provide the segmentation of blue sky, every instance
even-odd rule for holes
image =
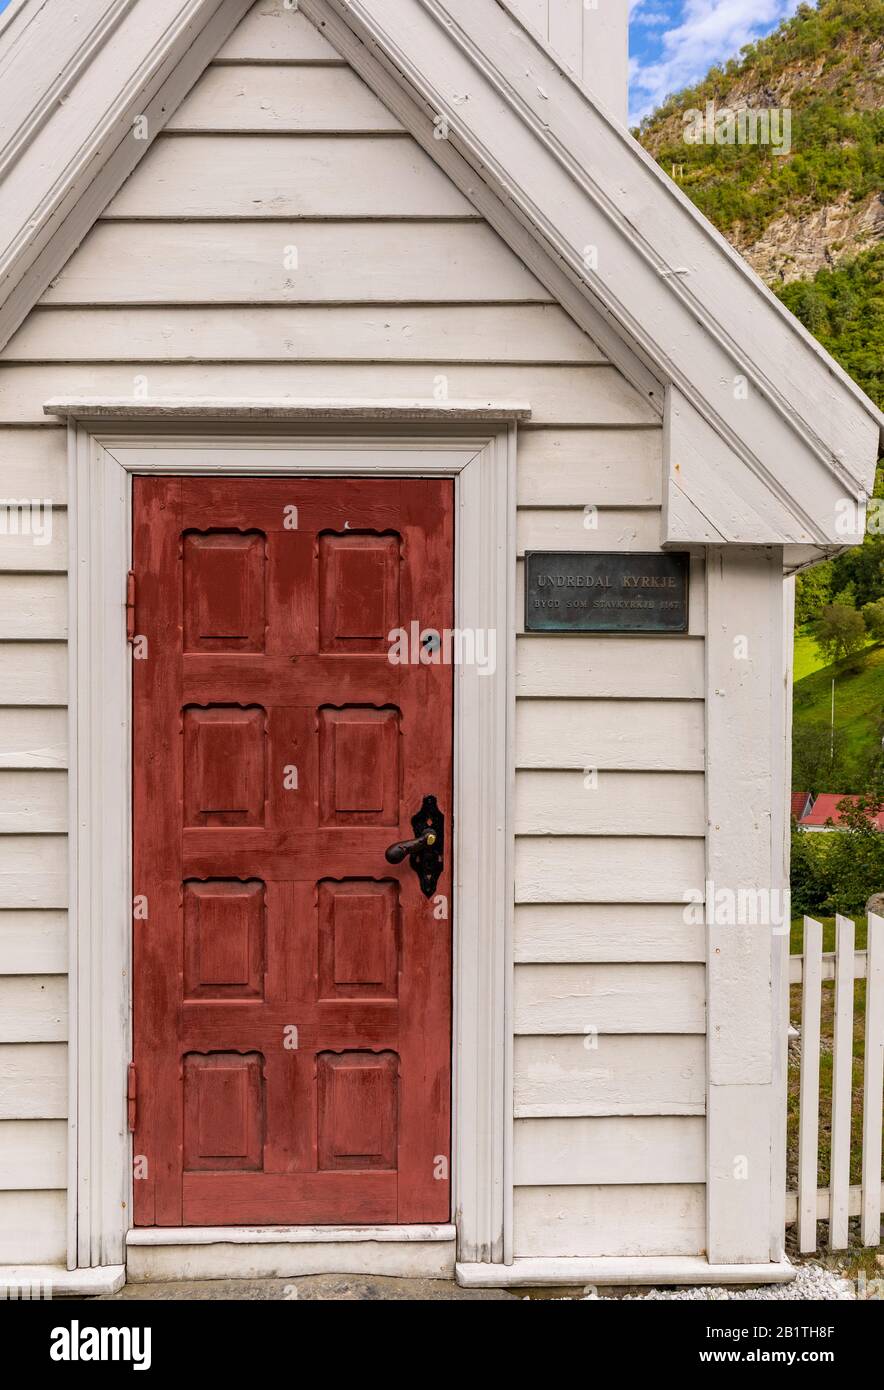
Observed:
[[[630,119],[636,122],[655,108],[671,93],[691,84],[703,76],[712,65],[737,54],[743,45],[766,35],[797,9],[800,0],[630,0]]]

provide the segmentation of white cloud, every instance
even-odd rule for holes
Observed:
[[[637,121],[654,109],[670,94],[701,79],[711,66],[737,54],[744,45],[759,38],[795,12],[801,0],[684,0],[681,21],[662,35],[662,53],[659,60],[643,65],[639,61],[631,66],[631,120]],[[636,0],[630,12],[639,11],[646,0]],[[652,13],[654,5],[651,0],[647,12]],[[633,16],[636,21],[642,17],[640,13]]]

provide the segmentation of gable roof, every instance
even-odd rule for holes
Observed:
[[[843,817],[838,808],[841,802],[857,803],[860,799],[857,795],[840,793],[819,793],[814,800],[811,807],[806,810],[799,820],[800,826],[804,828],[825,828],[830,821],[834,827],[843,824]],[[884,831],[884,811],[879,811],[871,819],[876,829]]]
[[[861,540],[884,417],[629,135],[578,86],[546,48],[497,0],[300,0],[290,22],[314,22],[506,241],[641,393],[666,424],[664,542],[786,544],[799,556],[809,548],[838,549]],[[0,63],[27,73],[37,97],[10,144],[12,172],[19,190],[34,185],[36,205],[11,217],[7,191],[0,193],[0,344],[4,343],[148,146],[131,138],[133,116],[147,110],[152,137],[249,5],[248,0],[82,0],[75,10],[92,15],[95,53],[88,61],[71,40],[63,68],[80,115],[75,127],[58,118],[58,52],[49,60],[17,30],[15,45],[0,33]],[[33,26],[44,20],[45,0],[23,0]],[[43,166],[54,135],[67,143],[48,172]]]
[[[800,819],[809,812],[813,804],[813,799],[808,792],[793,792],[791,795],[791,815],[796,819]]]

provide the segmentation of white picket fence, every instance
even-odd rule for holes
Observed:
[[[861,1238],[864,1246],[879,1246],[883,1190],[882,1179],[882,1093],[884,1089],[884,918],[869,914],[867,951],[855,951],[855,922],[841,916],[836,919],[836,952],[822,954],[823,925],[805,916],[803,954],[790,957],[790,984],[801,986],[798,1190],[787,1194],[787,1222],[797,1222],[800,1252],[817,1250],[817,1221],[829,1222],[828,1249],[839,1250],[848,1247],[848,1218],[861,1216]],[[830,1186],[825,1190],[818,1187],[818,1160],[822,981],[834,980],[834,1024],[832,1077]],[[865,1038],[861,1186],[850,1186],[852,1083],[854,1036],[854,979],[866,979]]]

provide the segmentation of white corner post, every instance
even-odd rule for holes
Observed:
[[[785,783],[784,618],[782,548],[710,547],[707,553],[706,725],[707,743],[707,1254],[710,1264],[760,1264],[771,1260],[774,1145],[782,1137],[779,1120],[774,1124],[774,1101],[782,1089],[775,1081],[773,1040],[779,1012],[773,989],[773,961],[789,928],[783,848]]]

